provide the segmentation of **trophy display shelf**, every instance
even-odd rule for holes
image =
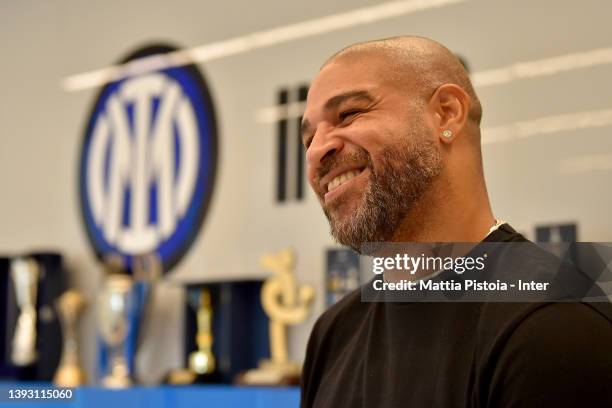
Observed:
[[[57,400],[50,401],[53,408],[71,408],[84,406],[88,408],[109,407],[120,407],[127,406],[131,408],[183,408],[201,406],[255,408],[263,407],[270,408],[286,408],[299,407],[300,391],[298,387],[276,387],[272,388],[258,387],[239,387],[228,385],[203,385],[171,386],[166,385],[154,387],[147,387],[135,386],[123,389],[109,389],[102,387],[82,386],[74,389],[74,399],[65,401]],[[40,389],[52,387],[50,383],[0,382],[0,390],[6,395],[5,389]],[[22,408],[38,407],[42,405],[39,400],[23,401],[7,405]]]
[[[260,296],[263,279],[245,277],[237,280],[229,276],[227,280],[207,279],[185,282],[184,329],[182,337],[185,346],[181,370],[175,370],[168,374],[166,381],[171,384],[232,384],[238,374],[257,365],[259,361],[269,357],[268,344],[268,318],[261,305]]]

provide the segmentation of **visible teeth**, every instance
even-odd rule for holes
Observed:
[[[360,174],[360,171],[356,170],[353,170],[346,172],[337,176],[328,183],[328,187],[327,190],[328,192],[332,190],[350,180]]]

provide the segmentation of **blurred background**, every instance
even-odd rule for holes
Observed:
[[[132,338],[133,377],[142,384],[160,384],[172,371],[189,366],[188,356],[196,346],[197,314],[204,303],[201,288],[208,288],[213,297],[213,331],[219,371],[223,353],[232,361],[239,345],[256,349],[238,368],[267,354],[267,313],[246,315],[240,311],[259,308],[260,283],[274,273],[259,262],[262,255],[293,248],[295,286],[312,285],[315,295],[307,319],[288,330],[288,357],[293,361],[302,362],[309,333],[319,313],[358,282],[351,254],[341,250],[329,236],[327,222],[305,180],[303,153],[298,143],[297,128],[308,85],[324,60],[339,49],[354,42],[406,34],[426,36],[443,43],[466,62],[483,106],[483,153],[486,179],[495,214],[532,239],[550,240],[611,241],[612,233],[610,177],[612,173],[612,27],[608,22],[612,4],[605,1],[557,1],[413,0],[392,2],[357,0],[292,2],[280,1],[107,1],[103,2],[4,0],[0,5],[0,130],[0,250],[2,269],[2,374],[5,379],[49,380],[58,363],[62,342],[41,325],[58,325],[57,299],[67,288],[75,288],[87,303],[76,325],[80,363],[91,385],[99,381],[106,354],[97,309],[111,269],[134,276],[135,259],[146,254],[145,274],[159,268],[159,278],[146,280],[133,304],[147,304],[141,318],[126,317]],[[39,350],[58,356],[43,370],[25,372],[11,361],[17,323],[28,301],[19,292],[31,293],[35,286]],[[15,284],[15,259],[32,254],[40,266],[35,284]],[[132,66],[132,71],[107,69],[131,57],[187,49],[154,65]],[[256,322],[248,335],[224,351],[219,351],[227,325],[243,325]],[[153,143],[158,114],[166,124],[167,145]],[[163,103],[171,88],[177,92],[178,107],[162,118]],[[227,306],[227,295],[250,300],[237,309]],[[118,224],[109,227],[111,207],[118,211]],[[172,202],[168,224],[163,224],[164,205]],[[188,284],[202,295],[190,304]],[[119,137],[122,117],[126,122],[124,140]],[[145,183],[144,193],[137,198],[137,183]],[[120,195],[110,199],[116,179]],[[117,105],[125,114],[112,113]]]

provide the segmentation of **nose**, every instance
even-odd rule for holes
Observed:
[[[309,147],[308,148],[306,154],[307,165],[312,169],[317,169],[323,161],[323,160],[336,154],[344,148],[344,141],[332,132],[327,131],[324,129],[317,129]]]

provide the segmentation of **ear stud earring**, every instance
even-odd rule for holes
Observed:
[[[446,138],[449,138],[453,136],[453,132],[450,130],[447,129],[442,132],[442,136]]]

